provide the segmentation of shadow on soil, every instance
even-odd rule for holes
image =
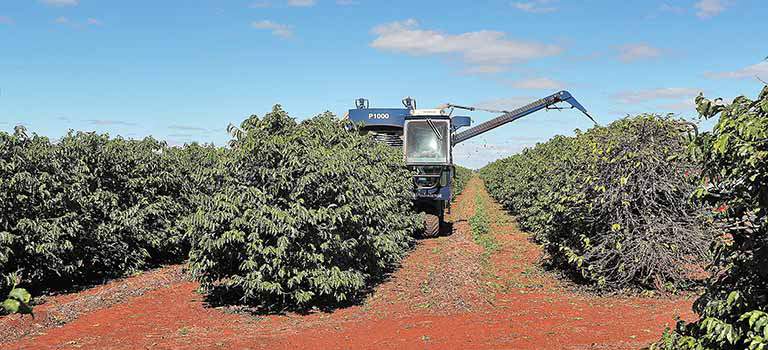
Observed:
[[[440,230],[441,230],[440,235],[444,237],[453,235],[454,231],[454,223],[452,222],[444,222]]]
[[[231,288],[219,287],[211,291],[206,295],[204,300],[208,307],[225,307],[226,311],[254,316],[285,315],[289,313],[293,313],[301,315],[307,315],[319,312],[327,313],[331,313],[336,310],[354,306],[363,305],[366,298],[372,294],[376,287],[390,279],[393,272],[401,267],[399,266],[389,271],[385,272],[379,277],[371,280],[366,288],[346,300],[339,302],[332,297],[318,298],[311,303],[301,305],[297,305],[289,300],[273,298],[267,300],[261,299],[259,304],[243,304],[241,297],[245,293],[239,288]]]

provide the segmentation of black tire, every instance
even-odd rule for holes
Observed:
[[[423,234],[423,237],[427,238],[431,238],[438,237],[440,233],[441,221],[440,216],[433,214],[425,213],[425,226]]]

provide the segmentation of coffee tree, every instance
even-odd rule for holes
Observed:
[[[711,277],[706,292],[695,302],[694,309],[701,317],[693,323],[680,322],[675,330],[667,332],[656,348],[673,349],[768,349],[768,87],[764,87],[755,101],[741,95],[725,106],[720,99],[710,100],[700,96],[696,99],[697,109],[704,118],[720,117],[712,132],[705,133],[699,138],[694,150],[700,158],[703,165],[702,181],[696,194],[698,198],[718,208],[717,222],[723,232],[723,237],[713,244],[714,260]]]
[[[277,105],[273,111],[262,118],[251,116],[238,127],[230,127],[234,137],[230,143],[231,151],[216,165],[228,173],[222,187],[202,203],[186,222],[191,243],[190,266],[192,273],[201,282],[203,291],[235,295],[242,302],[270,309],[292,308],[332,304],[355,298],[398,263],[412,244],[412,235],[421,222],[411,209],[411,175],[402,162],[402,154],[350,130],[353,126],[327,113],[298,123]]]

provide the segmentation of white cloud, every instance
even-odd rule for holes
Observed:
[[[53,20],[53,23],[60,25],[67,26],[72,28],[81,29],[87,26],[100,26],[104,23],[101,20],[93,18],[88,18],[83,21],[78,20],[69,18],[64,16],[60,16]]]
[[[250,4],[249,7],[252,8],[266,8],[271,7],[271,3],[268,1],[264,1],[256,1]]]
[[[663,53],[661,49],[650,46],[646,44],[626,44],[618,48],[619,54],[619,59],[626,63],[644,59],[651,59],[660,57]]]
[[[634,91],[625,91],[614,95],[614,98],[623,103],[638,103],[659,100],[670,100],[688,98],[693,98],[702,90],[694,88],[687,88],[673,87],[671,88],[663,88]]]
[[[512,6],[520,10],[531,13],[548,13],[557,11],[559,9],[557,7],[550,5],[555,1],[551,0],[534,0],[527,2],[516,2],[512,3]]]
[[[54,6],[61,6],[59,7],[68,6],[76,6],[79,4],[79,0],[39,0],[43,3],[47,5]]]
[[[705,19],[713,17],[719,14],[725,10],[727,6],[725,1],[721,0],[700,0],[694,4],[694,8],[697,10],[696,15],[700,18]]]
[[[189,140],[195,137],[196,135],[188,133],[173,133],[168,135],[168,137],[175,139],[185,139]]]
[[[278,36],[284,38],[289,38],[293,36],[293,32],[290,26],[278,23],[268,20],[263,20],[261,21],[253,22],[252,27],[259,29],[270,30],[274,36]]]
[[[738,70],[733,71],[717,72],[710,72],[704,73],[706,77],[717,79],[736,79],[753,78],[756,76],[766,79],[768,78],[768,61],[762,61],[762,62],[755,64],[749,66]]]
[[[289,6],[298,7],[310,7],[315,5],[316,4],[316,0],[288,0],[288,4]]]
[[[545,89],[554,90],[561,89],[566,85],[561,82],[549,78],[541,77],[536,78],[532,78],[519,80],[512,82],[512,86],[516,88],[525,89]]]
[[[463,71],[463,73],[468,74],[495,74],[504,72],[508,70],[506,67],[499,65],[479,65],[477,66],[473,66],[468,68]]]
[[[0,16],[0,25],[11,25],[15,23],[15,22],[11,17],[5,16]]]
[[[694,98],[687,98],[675,102],[667,103],[659,105],[659,108],[666,110],[675,111],[695,111],[695,102]]]
[[[171,125],[167,128],[174,130],[186,132],[207,132],[210,130],[209,129],[197,126],[185,125],[173,124],[175,125]]]
[[[678,6],[672,5],[666,3],[662,3],[659,7],[659,10],[663,12],[667,12],[677,14],[682,14],[686,12],[687,11],[683,8]]]
[[[86,120],[89,124],[103,126],[137,126],[138,124],[129,121],[121,120],[96,119],[92,119],[90,120]]]
[[[419,29],[417,20],[409,19],[408,20],[389,23],[377,26],[372,30],[377,36],[369,46],[381,50],[409,54],[414,56],[437,55],[457,55],[465,62],[474,68],[469,69],[477,72],[498,69],[497,67],[538,58],[557,55],[563,51],[560,47],[555,45],[507,39],[506,34],[502,32],[485,30],[458,34],[447,34],[433,30]]]

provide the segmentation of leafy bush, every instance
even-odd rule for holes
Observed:
[[[719,115],[719,119],[712,132],[704,133],[699,139],[695,148],[703,163],[702,183],[697,193],[700,199],[719,208],[718,222],[726,233],[722,240],[717,240],[713,246],[714,255],[713,274],[709,281],[707,291],[694,303],[694,309],[700,316],[700,320],[688,324],[680,322],[676,330],[666,333],[662,342],[657,347],[668,349],[768,349],[768,87],[765,87],[754,102],[743,96],[737,97],[730,105],[724,106],[719,100],[711,101],[700,96],[696,99],[698,112],[708,119]]]
[[[8,310],[14,309],[15,301],[29,303],[14,297],[19,275],[33,289],[51,289],[130,273],[156,263],[190,259],[191,270],[207,291],[225,287],[250,303],[293,305],[344,301],[357,295],[399,262],[412,244],[412,234],[423,222],[411,209],[411,174],[403,165],[400,153],[349,130],[355,126],[326,114],[298,124],[278,107],[264,118],[251,117],[232,131],[235,135],[228,148],[194,144],[172,149],[152,138],[136,141],[92,133],[70,132],[56,143],[18,127],[13,134],[0,133],[0,264],[0,294],[9,293]]]
[[[691,267],[704,265],[708,258],[707,247],[713,234],[706,221],[708,212],[703,206],[692,204],[688,199],[695,187],[694,175],[698,172],[696,165],[686,154],[691,130],[683,121],[652,115],[642,115],[617,121],[606,127],[596,127],[573,137],[558,136],[520,154],[493,163],[480,171],[490,192],[504,207],[516,214],[523,229],[532,232],[535,239],[544,244],[550,263],[607,289],[636,287],[661,289],[686,284],[691,274]]]
[[[31,314],[34,316],[31,304],[31,294],[26,289],[17,287],[19,280],[13,274],[10,276],[5,276],[5,284],[10,286],[6,299],[2,303],[2,309],[0,309],[0,314],[13,314],[17,313],[22,314]]]
[[[179,218],[190,210],[177,201],[183,180],[175,171],[164,154],[165,144],[150,138],[139,141],[126,140],[93,133],[70,132],[55,144],[37,135],[28,136],[24,128],[16,127],[14,134],[0,133],[0,208],[0,273],[6,276],[18,271],[23,280],[36,288],[68,287],[75,283],[106,277],[117,276],[144,268],[150,263],[183,259],[187,253],[180,242],[182,235],[177,224]],[[1,289],[6,290],[11,286],[3,285]]]
[[[462,193],[466,185],[469,180],[473,175],[473,170],[457,165],[455,169],[453,181],[453,193],[454,199],[460,194]]]
[[[263,118],[252,116],[232,131],[235,136],[230,145],[232,149],[217,166],[228,173],[221,189],[208,198],[186,222],[191,242],[190,269],[206,292],[224,290],[238,296],[241,301],[269,309],[341,302],[355,297],[399,262],[412,244],[412,234],[422,222],[411,210],[412,176],[404,166],[401,153],[376,143],[369,138],[346,130],[353,125],[338,120],[327,113],[298,124],[278,106]]]

